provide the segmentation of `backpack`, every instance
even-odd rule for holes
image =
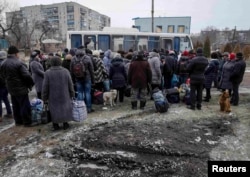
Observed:
[[[181,60],[179,65],[180,69],[179,68],[179,73],[187,73],[187,60]]]
[[[72,72],[75,77],[78,78],[84,78],[86,75],[86,71],[85,66],[82,59],[80,59],[76,58],[73,64]]]

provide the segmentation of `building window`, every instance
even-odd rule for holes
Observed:
[[[185,26],[183,25],[179,25],[178,28],[178,33],[184,33],[185,31]]]
[[[161,33],[162,31],[162,26],[158,25],[156,27],[156,31],[157,33]]]
[[[67,19],[70,20],[74,20],[74,15],[67,15]]]
[[[68,13],[73,12],[74,12],[74,6],[67,6],[67,11]]]
[[[174,25],[168,25],[168,27],[167,32],[170,33],[174,33]]]

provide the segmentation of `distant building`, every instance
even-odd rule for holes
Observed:
[[[154,23],[153,32],[174,33],[181,33],[190,34],[191,21],[191,17],[187,16],[188,17],[154,17]],[[138,31],[145,32],[152,32],[152,18],[150,17],[143,18],[137,17],[138,18],[133,18],[134,22],[134,28],[136,28],[140,30]]]
[[[229,30],[217,30],[201,31],[200,37],[200,41],[203,42],[205,41],[206,36],[208,36],[210,40],[211,45],[211,49],[214,50],[220,49],[228,43],[231,43],[234,47],[238,42],[243,48],[243,46],[248,45],[250,44],[250,30],[241,30],[231,29],[233,30],[227,29]]]
[[[43,36],[42,40],[47,39],[54,39],[65,42],[66,40],[66,34],[68,30],[101,30],[105,27],[110,27],[110,17],[106,16],[84,6],[74,2],[65,2],[63,3],[58,3],[47,5],[38,5],[22,7],[21,6],[20,11],[10,12],[6,13],[6,18],[7,22],[10,22],[12,17],[14,13],[19,15],[18,16],[19,23],[22,28],[26,33],[30,33],[33,28],[35,29],[32,35],[30,40],[34,43],[39,40],[43,31],[38,26],[42,24],[48,25],[50,29],[48,33]],[[35,25],[38,28],[34,28]]]

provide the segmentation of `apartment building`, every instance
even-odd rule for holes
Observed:
[[[19,23],[23,27],[24,33],[31,33],[32,29],[35,29],[31,36],[31,41],[37,41],[41,36],[45,29],[39,28],[34,28],[34,26],[40,25],[49,26],[48,32],[44,34],[43,39],[55,39],[62,42],[66,41],[66,34],[68,30],[101,30],[105,27],[110,27],[110,17],[99,13],[93,10],[78,3],[74,2],[65,2],[61,3],[57,3],[48,5],[38,5],[22,7],[21,6],[20,11],[16,12],[12,12],[6,13],[7,23],[13,15],[13,13],[18,14]]]

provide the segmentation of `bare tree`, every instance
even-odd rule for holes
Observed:
[[[12,29],[15,24],[16,20],[16,16],[14,15],[12,16],[8,22],[8,23],[7,25],[6,18],[6,12],[16,9],[16,8],[15,4],[14,4],[9,1],[5,0],[1,0],[0,3],[0,31],[1,29],[0,33],[5,40],[6,36],[6,33]]]
[[[37,27],[38,28],[41,30],[41,34],[39,39],[39,43],[42,44],[42,40],[45,35],[49,32],[53,30],[51,24],[50,25],[49,21],[45,20],[43,21],[41,21]],[[43,46],[43,51],[45,48],[45,46]]]

